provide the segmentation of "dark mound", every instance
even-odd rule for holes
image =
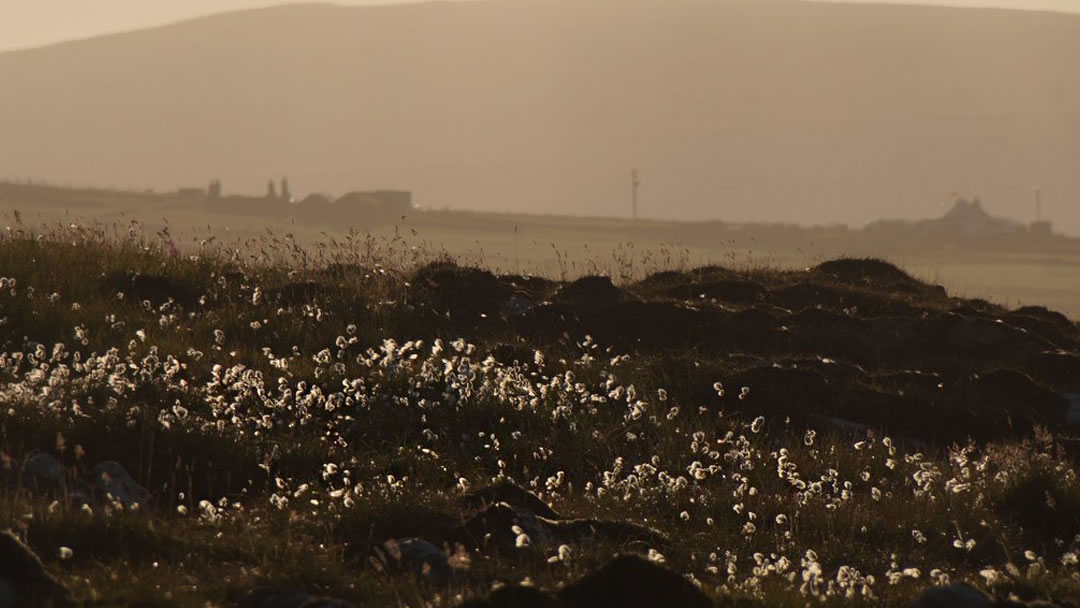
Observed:
[[[810,270],[811,274],[830,278],[848,284],[899,289],[906,291],[927,291],[932,289],[944,296],[944,290],[933,288],[918,280],[896,266],[881,259],[869,258],[843,258],[822,263]]]
[[[748,369],[731,376],[722,383],[728,388],[724,399],[729,405],[751,413],[761,413],[768,417],[773,416],[827,414],[836,402],[836,394],[820,371],[811,368],[785,367],[771,365]],[[743,394],[743,388],[750,389]]]
[[[1071,321],[1064,315],[1056,311],[1050,310],[1042,306],[1024,306],[1015,310],[1010,314],[1020,315],[1037,318],[1046,321],[1055,325],[1063,331],[1072,332],[1076,332],[1078,328],[1076,324]]]
[[[408,573],[422,580],[427,580],[434,584],[441,586],[448,584],[456,574],[450,564],[448,555],[444,551],[427,540],[416,538],[391,539],[373,548],[372,563],[384,572],[393,574]]]
[[[486,598],[470,600],[460,605],[459,608],[559,608],[563,605],[550,595],[533,587],[525,587],[518,585],[507,585],[494,591]]]
[[[693,281],[693,278],[687,273],[679,271],[658,271],[647,276],[633,286],[635,291],[642,292],[651,292],[655,290],[661,290]]]
[[[0,599],[7,601],[4,605],[14,608],[30,608],[73,605],[68,590],[46,571],[39,557],[11,531],[2,531],[0,535],[0,595]]]
[[[700,345],[705,337],[702,324],[705,318],[696,311],[680,305],[664,302],[625,301],[614,303],[607,307],[587,311],[581,318],[582,330],[595,338],[599,343],[630,351],[637,351],[642,349],[659,350],[690,347]]]
[[[620,303],[636,299],[627,292],[615,286],[609,277],[603,276],[588,276],[583,277],[561,287],[552,297],[552,301],[571,306],[577,309],[587,311],[608,308]]]
[[[750,280],[740,279],[721,279],[698,283],[674,285],[660,291],[661,295],[681,299],[712,299],[725,303],[748,305],[764,301],[768,293],[767,289],[759,283]]]
[[[1061,430],[1065,425],[1068,402],[1061,395],[1036,383],[1023,373],[1008,369],[999,369],[977,377],[971,383],[967,406],[974,412],[976,425],[970,434],[977,439],[989,439],[1009,434],[1022,435],[1030,433],[1036,424],[1054,430]]]
[[[241,598],[237,604],[238,608],[353,608],[353,604],[337,599],[313,595],[305,591],[297,590],[284,590],[265,587],[250,591]]]
[[[123,293],[126,300],[138,302],[148,301],[157,306],[171,300],[186,308],[191,308],[198,304],[200,294],[198,289],[192,285],[181,281],[174,277],[153,274],[131,273],[115,273],[106,277],[102,283],[102,287],[108,291],[110,295],[114,295],[118,292]]]
[[[673,571],[636,556],[619,556],[553,595],[533,588],[513,585],[504,587],[494,592],[488,598],[472,600],[461,605],[461,608],[653,608],[661,606],[675,608],[712,608],[712,601],[689,581]]]
[[[1003,316],[1004,321],[1015,327],[1024,329],[1041,337],[1059,348],[1076,348],[1080,339],[1080,330],[1063,316],[1058,313],[1039,307],[1026,307],[1009,313]]]
[[[652,608],[663,606],[674,608],[712,608],[712,601],[695,586],[677,573],[636,556],[620,556],[561,591],[558,595],[561,604],[569,608],[593,608],[601,606],[624,608]]]
[[[526,509],[538,515],[551,519],[561,519],[561,516],[536,494],[523,488],[512,481],[506,480],[468,493],[465,497],[465,505],[471,509],[480,510],[497,503],[503,502],[513,507]]]
[[[843,285],[832,285],[807,281],[782,286],[772,289],[768,300],[779,306],[795,311],[799,311],[812,308],[825,308],[852,316],[869,317],[891,315],[909,315],[915,311],[915,305],[891,292],[875,292]]]
[[[942,288],[924,284],[890,263],[873,259],[843,259],[823,263],[805,272],[738,273],[721,267],[655,273],[624,291],[605,277],[587,277],[559,286],[549,302],[531,306],[509,323],[521,347],[499,344],[492,352],[499,361],[528,360],[531,347],[572,346],[589,334],[599,346],[637,356],[642,363],[656,368],[658,385],[699,405],[714,402],[709,386],[718,379],[728,385],[730,407],[744,412],[759,411],[776,420],[799,418],[856,429],[868,426],[928,441],[1004,438],[1029,432],[1037,425],[1065,431],[1067,400],[1080,391],[1080,333],[1068,318],[1037,306],[1010,311],[984,300],[949,298]],[[683,369],[663,369],[675,357],[684,357],[714,376],[709,379]],[[736,398],[743,385],[752,389],[741,401]],[[904,412],[917,412],[920,422]]]
[[[339,539],[345,543],[345,556],[354,559],[367,559],[377,547],[388,541],[406,538],[423,538],[437,545],[452,544],[465,540],[461,530],[461,516],[451,515],[423,505],[409,504],[398,504],[367,512],[353,514],[348,518],[343,520],[338,530]]]
[[[1025,532],[1033,538],[1051,538],[1070,539],[1080,532],[1080,494],[1056,473],[1046,470],[1035,470],[1020,478],[1014,480],[996,502],[995,509],[1004,517],[1022,526]]]
[[[1080,393],[1080,355],[1062,350],[1052,350],[1036,354],[1027,359],[1022,365],[1022,370],[1046,386],[1067,393]]]
[[[449,314],[452,319],[463,320],[477,320],[483,316],[498,317],[504,304],[514,292],[511,285],[502,281],[491,272],[477,268],[459,266],[451,262],[435,262],[419,269],[411,278],[415,292],[411,300],[419,305],[429,308],[438,314]]]

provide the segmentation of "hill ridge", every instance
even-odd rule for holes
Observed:
[[[1062,203],[1080,197],[1080,181],[1065,161],[1080,154],[1080,91],[1063,61],[1080,39],[1080,20],[1064,14],[898,5],[866,6],[818,3],[633,3],[447,2],[395,6],[347,7],[324,3],[247,10],[54,46],[0,53],[0,78],[20,94],[0,99],[0,125],[9,135],[0,155],[12,178],[47,176],[84,183],[119,182],[159,188],[216,177],[251,192],[273,176],[336,190],[392,183],[411,189],[429,206],[482,210],[623,213],[630,168],[643,172],[642,214],[687,219],[862,223],[876,217],[928,217],[948,192],[978,194],[997,215],[1028,219],[1031,185],[1040,184],[1047,195],[1047,212],[1065,232],[1080,232],[1080,217]]]

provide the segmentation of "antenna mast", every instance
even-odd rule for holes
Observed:
[[[634,223],[636,224],[638,219],[638,190],[641,182],[640,182],[637,169],[633,169],[631,173],[632,191],[632,218]]]

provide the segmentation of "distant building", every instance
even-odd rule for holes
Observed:
[[[1033,236],[1042,237],[1047,237],[1052,236],[1053,232],[1052,229],[1052,225],[1050,221],[1040,220],[1031,223],[1028,228],[1028,232]]]
[[[1040,234],[1049,234],[1049,223],[1036,222],[1028,226],[1016,221],[991,215],[982,206],[978,197],[970,200],[958,198],[952,208],[939,218],[915,221],[897,220],[878,220],[867,225],[866,229],[900,237],[925,237],[933,240],[950,239],[972,239],[1026,236]]]
[[[919,228],[924,231],[945,233],[952,235],[973,238],[1014,234],[1025,231],[1023,225],[1012,220],[992,216],[982,208],[980,200],[976,197],[970,201],[961,198],[956,200],[953,208],[940,218],[919,222]]]

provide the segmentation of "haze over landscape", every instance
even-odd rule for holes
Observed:
[[[1080,16],[1080,0],[954,0],[950,3],[769,0],[471,0],[320,3],[256,0],[0,0],[0,608],[330,608],[775,608],[1075,608],[1080,592]]]
[[[939,216],[955,193],[980,196],[990,212],[1028,222],[1033,218],[1032,186],[1042,186],[1045,212],[1061,232],[1080,234],[1080,171],[1080,82],[1073,74],[1080,53],[1080,16],[1052,13],[916,6],[677,0],[671,2],[558,0],[361,6],[298,5],[223,14],[152,29],[0,54],[1,165],[9,178],[167,190],[220,178],[228,192],[260,192],[268,178],[287,175],[298,193],[389,187],[413,190],[420,205],[494,211],[627,216],[630,168],[641,170],[643,217],[858,225],[882,217],[913,218]]]

